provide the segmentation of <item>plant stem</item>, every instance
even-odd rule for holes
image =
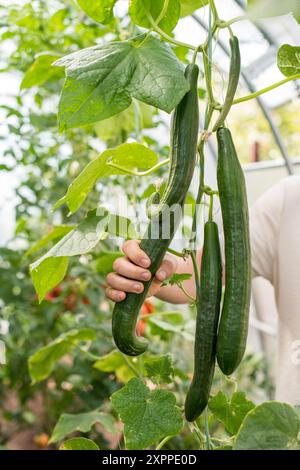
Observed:
[[[233,24],[238,22],[247,20],[248,19],[247,15],[241,15],[236,17],[228,21],[224,22],[223,21],[224,25],[225,26],[221,26],[220,24],[221,29],[223,27],[227,27]]]
[[[173,436],[171,435],[172,436],[167,436],[163,439],[162,440],[157,446],[155,450],[161,450],[162,448]]]
[[[191,236],[189,242],[189,249],[196,250],[195,246],[197,231],[197,227],[199,210],[203,196],[206,188],[204,182],[204,170],[205,162],[204,149],[205,141],[202,137],[198,146],[198,151],[200,162],[200,178],[198,192],[196,199],[195,211],[193,216]],[[207,130],[209,126],[213,113],[213,108],[209,105],[207,106],[205,117],[205,121],[204,130]]]
[[[202,183],[202,172],[201,170],[199,189],[198,188],[198,193],[196,199],[195,209],[193,217],[191,234],[189,242],[189,249],[194,250],[196,249],[195,246],[197,231],[197,225],[198,219],[199,209],[202,199],[204,192],[204,186]]]
[[[204,50],[203,57],[203,62],[205,75],[206,87],[207,92],[208,96],[209,104],[213,106],[215,102],[213,92],[211,76],[211,64],[206,52],[206,50]]]
[[[132,364],[126,355],[122,353],[122,355],[124,359],[124,360],[128,366],[132,371],[138,378],[142,378],[142,376],[139,372]]]
[[[213,15],[214,16],[214,20],[216,23],[219,19],[218,13],[217,10],[215,3],[215,1],[213,0],[209,0],[209,4]]]
[[[171,248],[168,248],[167,251],[174,255],[178,257],[184,258],[184,257],[183,253],[181,253]]]
[[[200,279],[199,270],[197,262],[197,258],[196,251],[191,251],[190,255],[192,260],[195,277],[196,293],[196,302],[197,304],[200,299],[199,293],[200,291]]]
[[[164,4],[162,9],[159,15],[155,20],[155,22],[158,26],[160,22],[164,17],[166,13],[169,6],[169,4],[170,0],[164,0]]]
[[[213,206],[214,196],[212,193],[210,196],[209,212],[209,221],[212,222],[213,220]]]
[[[212,446],[211,447],[211,442],[209,429],[208,416],[208,410],[206,406],[205,411],[205,428],[206,444],[206,448],[207,450],[211,450]]]
[[[154,31],[156,32],[167,41],[175,45],[180,47],[184,47],[194,51],[198,49],[198,46],[194,46],[180,41],[178,41],[173,38],[166,33],[157,25],[149,11],[146,11],[146,14],[149,21]]]
[[[195,303],[196,299],[191,296],[183,286],[182,283],[180,286],[178,283],[178,286],[187,297],[192,303]]]
[[[205,436],[202,433],[197,423],[198,422],[195,422],[193,423],[195,432],[199,440],[200,444],[201,451],[204,447],[203,445],[205,440]]]
[[[83,354],[89,359],[92,361],[96,361],[102,358],[99,356],[97,356],[84,349],[77,344],[72,342],[73,341],[65,341],[69,344],[73,346],[74,346],[74,348],[78,350]]]
[[[281,86],[291,81],[295,80],[300,79],[300,74],[295,74],[274,84],[260,90],[256,92],[241,98],[239,98],[233,101],[233,105],[248,101],[256,98]]]
[[[127,174],[140,177],[149,175],[150,174],[170,162],[169,158],[158,163],[149,169],[145,171],[139,172],[134,170],[130,170],[119,165],[111,162],[107,162],[107,165],[122,171]]]

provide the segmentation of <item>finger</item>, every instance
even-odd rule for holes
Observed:
[[[151,284],[147,294],[147,297],[155,296],[160,290],[161,288],[161,282],[154,278]]]
[[[119,302],[125,299],[126,295],[126,293],[118,290],[113,289],[109,287],[105,289],[106,296],[107,298],[115,302]]]
[[[147,268],[150,266],[151,262],[149,258],[145,253],[140,247],[140,241],[136,240],[128,240],[122,245],[122,250],[129,260],[133,262],[135,264],[139,266]]]
[[[137,265],[132,263],[128,258],[123,257],[115,260],[113,264],[113,268],[115,272],[122,276],[124,276],[127,278],[135,280],[146,281],[150,280],[151,276],[151,272],[147,270],[138,266]]]
[[[156,280],[160,282],[162,282],[173,275],[176,271],[177,267],[177,261],[175,256],[166,255],[160,267],[155,276]]]
[[[111,273],[106,277],[107,282],[111,288],[124,292],[139,293],[143,292],[144,288],[144,286],[141,282],[133,281],[129,279],[127,279],[115,273]]]

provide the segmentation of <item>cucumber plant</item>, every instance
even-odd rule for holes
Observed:
[[[191,257],[194,269],[196,292],[195,302],[197,311],[194,352],[194,374],[185,401],[186,420],[194,422],[206,408],[209,401],[216,360],[224,375],[231,375],[243,359],[247,338],[251,283],[251,261],[247,198],[243,173],[226,120],[235,103],[248,101],[280,84],[235,100],[241,72],[241,57],[238,38],[233,34],[234,23],[245,19],[240,17],[227,21],[220,19],[214,0],[202,2],[209,10],[209,31],[204,43],[192,45],[175,39],[171,34],[181,17],[196,10],[194,3],[175,0],[147,1],[131,0],[128,12],[130,26],[123,29],[115,40],[108,41],[110,32],[95,44],[62,57],[56,50],[54,68],[48,78],[61,77],[61,66],[65,69],[65,81],[60,98],[58,116],[60,132],[66,132],[81,127],[101,130],[101,122],[121,115],[133,106],[136,143],[126,138],[119,146],[107,149],[84,168],[55,206],[66,204],[72,214],[83,208],[87,197],[93,190],[99,178],[115,175],[149,176],[169,163],[169,174],[164,192],[150,197],[148,207],[149,224],[141,240],[141,247],[150,258],[152,279],[144,284],[143,294],[127,294],[125,300],[115,305],[112,316],[112,335],[116,346],[125,355],[121,357],[137,377],[121,391],[114,395],[112,402],[124,421],[131,421],[122,402],[122,393],[129,397],[132,389],[142,393],[148,404],[158,398],[142,382],[143,365],[137,370],[135,361],[125,356],[139,356],[146,351],[148,340],[136,334],[138,316],[153,278],[175,234],[179,221],[171,214],[171,230],[167,237],[163,234],[164,218],[171,213],[164,209],[177,205],[182,209],[196,168],[200,170],[197,200],[193,214],[192,233],[189,243],[181,255]],[[63,279],[67,271],[69,257],[91,254],[97,245],[110,235],[109,223],[115,217],[106,210],[100,212],[95,206],[79,224],[71,227],[49,251],[31,265],[31,275],[40,301]],[[151,139],[141,133],[143,117],[140,108],[147,105],[172,114],[169,158],[160,162],[151,146]],[[228,32],[231,55],[226,95],[222,105],[217,101],[213,78],[213,43],[224,28]],[[215,134],[218,142],[217,188],[207,187],[205,173],[205,142]],[[94,2],[96,7],[90,7],[89,2],[81,1],[79,5],[92,20],[105,25],[113,21],[115,1],[103,7],[103,2]],[[222,267],[218,226],[214,220],[213,203],[218,196],[221,205],[225,247],[225,287],[223,305],[221,301]],[[210,197],[209,217],[204,226],[204,242],[201,269],[197,261],[197,241],[199,233],[199,206],[204,196]],[[203,129],[199,129],[199,65],[203,71],[207,103]],[[171,403],[174,398],[164,391],[173,425],[166,424],[165,428],[171,435],[181,431],[180,413]],[[156,428],[152,439],[148,436],[136,445],[143,446],[152,445],[157,438],[167,438]],[[75,331],[76,341],[94,341],[93,333]],[[69,336],[59,339],[68,352],[78,345],[69,342]],[[37,370],[38,355],[30,361],[31,371]],[[26,87],[32,78],[32,68],[22,84]],[[123,27],[117,19],[114,25],[118,34]],[[42,58],[34,66],[40,70],[44,64]],[[284,82],[298,78],[299,74],[293,73]],[[129,446],[135,446],[132,434],[127,441]],[[90,359],[95,357],[84,350]],[[98,366],[101,370],[101,361],[98,357]]]

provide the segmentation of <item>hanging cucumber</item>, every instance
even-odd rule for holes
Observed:
[[[213,132],[223,125],[229,113],[235,96],[239,81],[241,68],[241,58],[240,53],[239,42],[237,37],[233,36],[230,40],[231,58],[230,63],[229,78],[227,91],[223,106],[217,121],[213,128]]]
[[[217,343],[217,361],[224,374],[229,375],[234,372],[241,361],[245,352],[248,329],[248,323],[251,287],[251,264],[247,198],[243,171],[238,159],[230,131],[226,128],[220,128],[217,133],[218,147],[218,157],[217,176],[224,231],[225,247],[225,291]]]
[[[128,293],[125,300],[115,305],[112,320],[112,327],[113,337],[117,347],[124,353],[131,356],[136,356],[141,354],[146,350],[148,341],[144,338],[136,336],[136,324],[140,308],[144,301],[153,278],[161,263],[180,221],[181,209],[184,203],[188,189],[190,185],[194,170],[196,157],[199,125],[199,115],[197,85],[199,70],[196,64],[191,64],[186,67],[185,76],[190,85],[190,89],[176,108],[172,117],[170,143],[170,170],[167,185],[155,214],[151,214],[151,219],[140,246],[150,258],[151,262],[150,270],[152,274],[152,279],[144,284],[144,291],[140,294]]]
[[[199,301],[197,304],[197,315],[194,354],[194,376],[187,395],[185,403],[185,413],[187,421],[193,421],[200,415],[207,405],[210,393],[215,367],[216,351],[217,333],[220,310],[220,305],[222,289],[222,268],[218,229],[217,224],[212,221],[208,221],[205,225],[204,230],[204,240],[201,267]]]

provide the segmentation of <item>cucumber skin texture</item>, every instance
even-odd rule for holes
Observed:
[[[251,291],[251,261],[248,208],[247,198],[244,175],[236,153],[230,130],[225,128],[220,128],[217,133],[218,147],[218,155],[217,178],[224,230],[225,248],[225,290],[217,343],[217,359],[221,370],[226,375],[231,375],[241,362],[245,351],[248,331],[249,314]]]
[[[220,306],[222,290],[222,264],[218,230],[218,225],[214,222],[210,221],[205,224],[204,231],[204,238],[203,251],[201,263],[200,290],[199,301],[197,304],[197,315],[194,354],[194,375],[185,402],[185,416],[188,421],[194,421],[203,411],[206,407],[208,402],[215,369],[216,355],[217,334],[220,311]]]
[[[140,246],[147,254],[151,261],[150,269],[152,276],[151,280],[144,283],[144,291],[140,294],[128,293],[123,301],[116,304],[113,311],[112,322],[112,332],[115,343],[119,350],[128,356],[136,356],[141,354],[146,350],[148,342],[145,338],[136,336],[136,324],[140,309],[146,297],[153,278],[159,267],[180,222],[179,218],[172,217],[169,236],[163,239],[161,232],[163,227],[164,213],[165,208],[174,204],[179,204],[182,208],[193,176],[196,159],[199,124],[199,113],[197,83],[199,71],[197,65],[190,64],[186,67],[185,75],[190,85],[190,89],[176,108],[172,116],[170,143],[170,155],[171,161],[167,185],[159,206],[163,208],[156,215],[152,216],[150,222],[141,242]],[[153,230],[157,235],[153,238]]]
[[[233,36],[230,40],[231,58],[230,62],[229,79],[227,91],[222,110],[216,123],[213,129],[213,133],[223,124],[227,117],[231,109],[232,104],[238,87],[241,69],[241,58],[240,54],[239,41],[237,37]]]

